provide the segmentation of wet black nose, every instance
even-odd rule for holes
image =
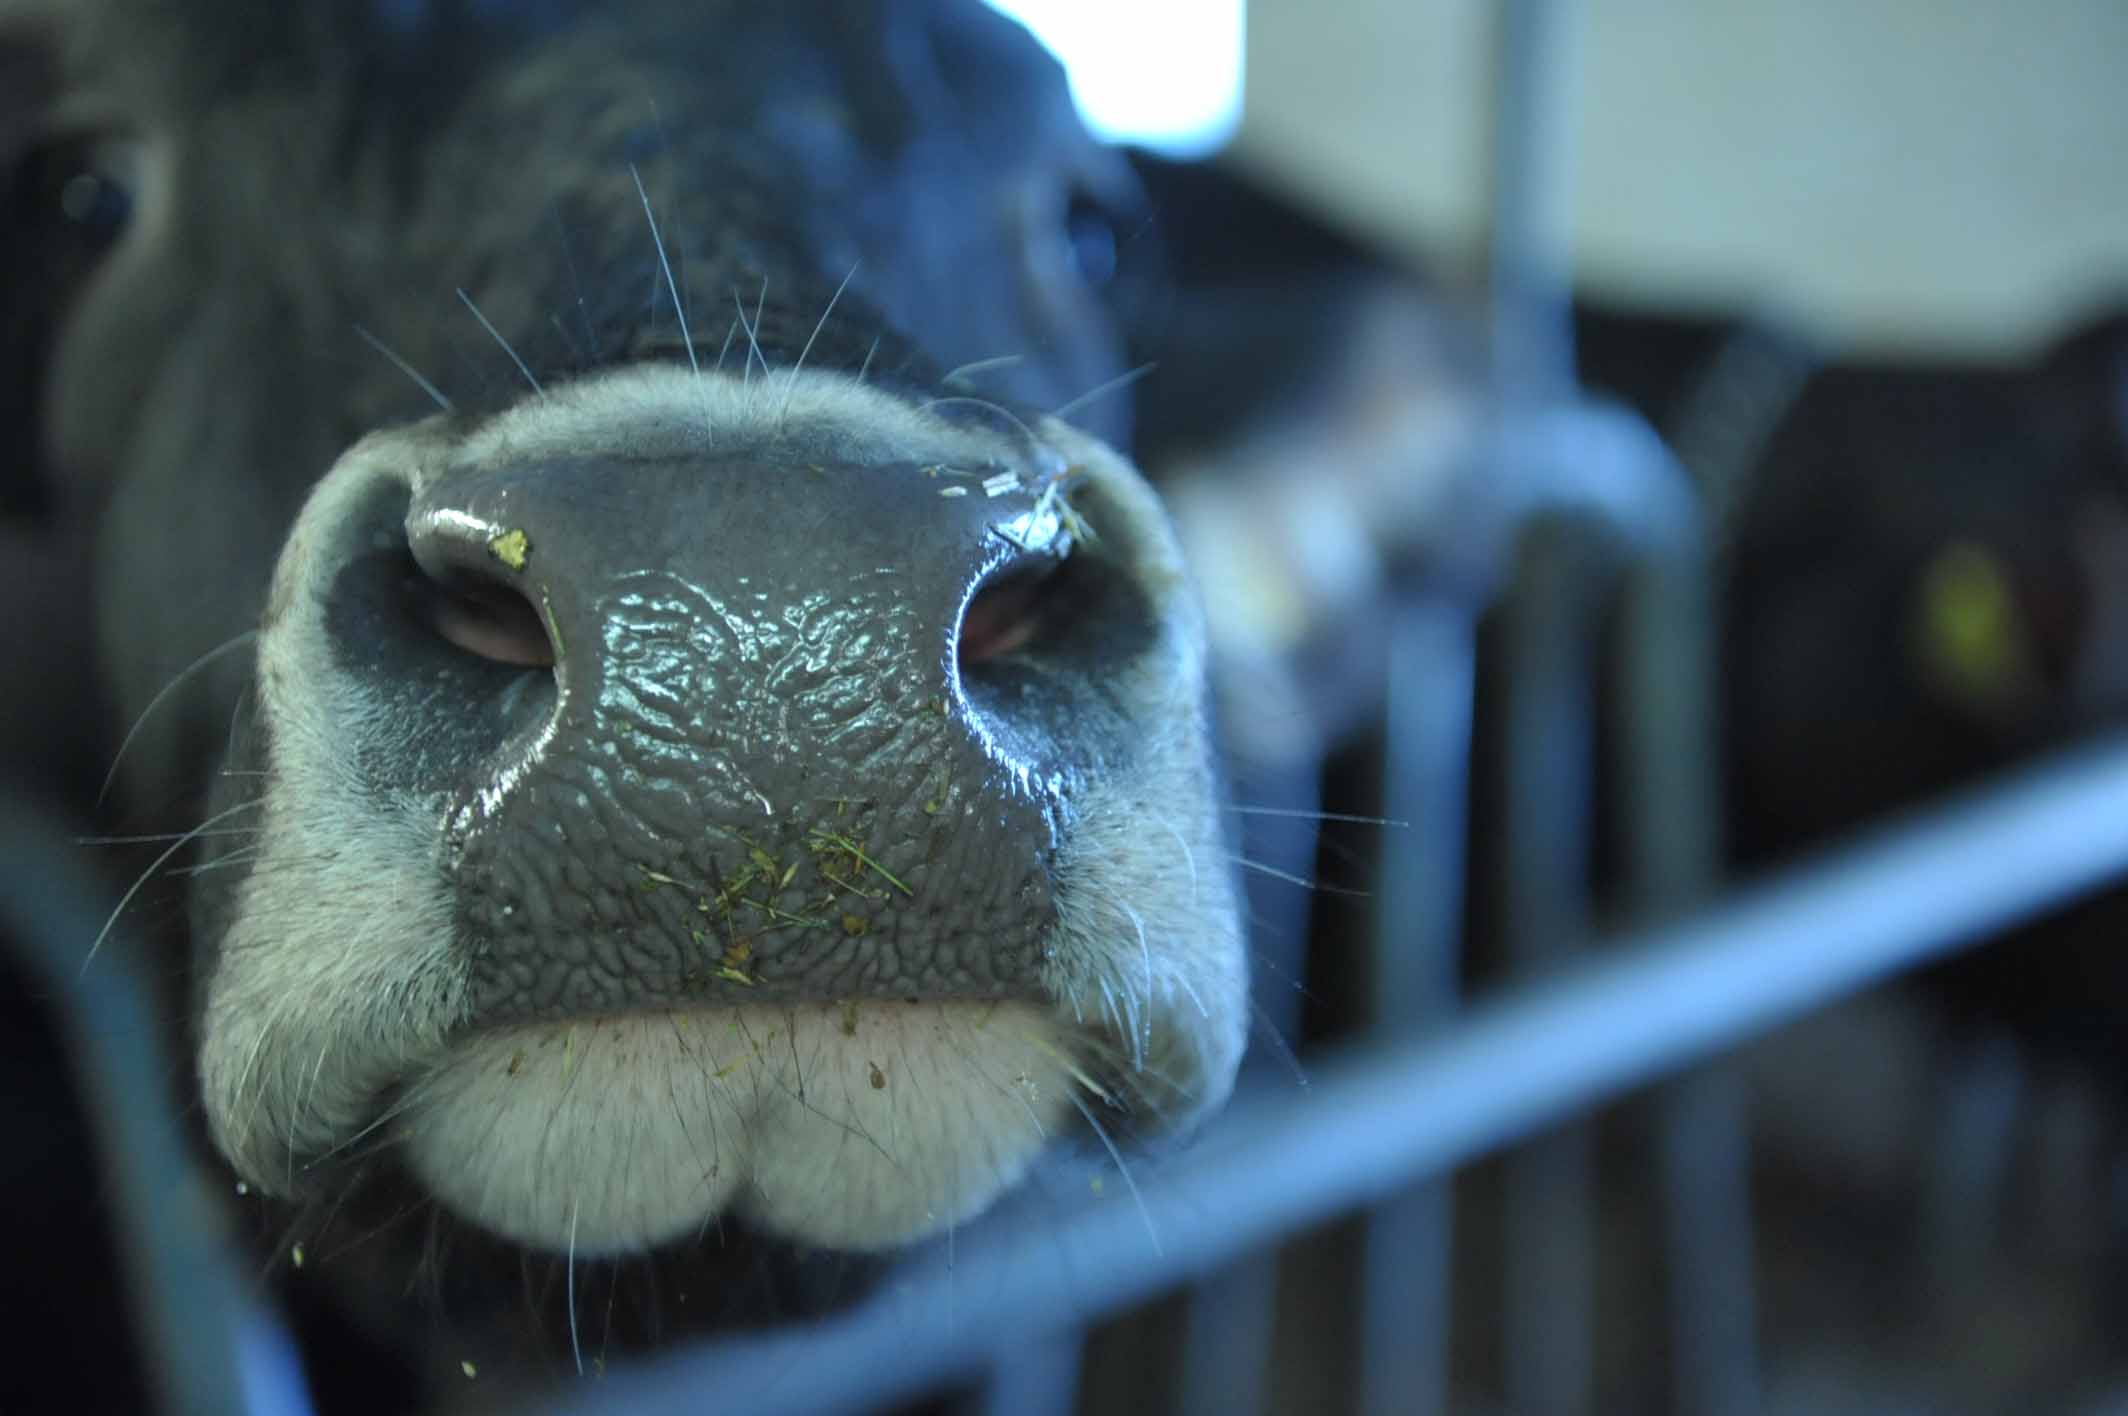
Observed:
[[[461,937],[475,941],[476,1003],[488,1017],[558,1015],[702,998],[1011,996],[1033,989],[1053,911],[1050,874],[1066,765],[1056,718],[1069,709],[1041,687],[1072,517],[1054,490],[989,468],[609,459],[551,461],[444,473],[415,496],[405,522],[412,555],[439,593],[434,625],[457,650],[518,670],[486,681],[518,693],[525,675],[551,665],[552,697],[478,760],[454,764],[445,854],[461,900]]]

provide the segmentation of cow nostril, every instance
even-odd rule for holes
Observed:
[[[426,609],[432,626],[442,638],[459,649],[492,662],[522,667],[552,667],[555,661],[554,647],[538,612],[516,592],[489,584],[435,584]]]
[[[413,566],[417,616],[431,631],[454,648],[485,661],[518,668],[552,668],[558,657],[545,608],[545,592],[535,604],[522,577],[531,543],[522,530],[496,534],[484,525],[447,510],[430,509],[408,516],[404,546]]]
[[[1056,609],[1063,578],[1060,573],[1066,562],[1051,560],[1040,566],[1015,569],[982,585],[964,609],[956,641],[957,662],[962,672],[1026,649],[1042,637]]]
[[[956,664],[961,684],[975,704],[1011,714],[1030,688],[1030,674],[1049,679],[1060,674],[1090,682],[1106,679],[1145,650],[1153,638],[1152,615],[1142,587],[1128,571],[1099,550],[1081,548],[1066,556],[1017,565],[983,583],[965,605],[955,638]]]
[[[1113,553],[1121,540],[1076,548],[1070,556],[1035,567],[1018,566],[982,585],[964,609],[956,645],[958,689],[970,721],[988,754],[1021,768],[1082,766],[1120,745],[1124,731],[1116,711],[1118,685],[1130,679],[1158,643],[1161,629],[1146,583]]]

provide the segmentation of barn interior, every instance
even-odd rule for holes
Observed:
[[[2127,10],[2111,1],[1753,5],[1745,0],[1179,0],[1015,8],[1067,63],[1089,121],[1131,147],[1154,213],[1142,227],[1075,234],[1142,295],[1132,308],[1136,456],[1168,496],[1210,606],[1217,697],[1252,925],[1256,1023],[1240,1096],[1191,1146],[1151,1156],[1080,1153],[842,1310],[576,1373],[467,1373],[432,1410],[1551,1413],[2128,1410],[2128,953],[2128,167]],[[299,1310],[244,1266],[172,1115],[185,1076],[144,981],[80,965],[128,889],[74,788],[103,774],[100,740],[53,706],[81,700],[76,558],[11,486],[0,519],[17,592],[0,613],[6,662],[0,1105],[0,1309],[12,1315],[0,1410],[360,1411],[386,1407],[361,1350],[311,1346]],[[587,1325],[614,1280],[584,1266]]]

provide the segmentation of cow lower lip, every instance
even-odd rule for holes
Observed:
[[[416,1177],[464,1215],[509,1239],[578,1254],[641,1250],[684,1235],[727,1212],[801,1241],[848,1249],[893,1244],[977,1210],[1031,1161],[1069,1114],[1073,1047],[1053,1010],[1016,1005],[873,1005],[710,1009],[518,1026],[468,1038],[439,1057],[406,1090],[405,1123],[395,1137]],[[936,1164],[971,1114],[1002,1143],[984,1164]]]

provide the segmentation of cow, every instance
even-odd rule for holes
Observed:
[[[1188,1132],[1228,1095],[1247,1032],[1246,954],[1206,696],[1204,615],[1163,506],[1131,462],[1120,317],[1142,197],[1126,162],[1082,131],[1057,65],[1015,24],[973,4],[355,3],[326,6],[10,0],[0,10],[0,150],[8,169],[9,502],[55,525],[52,584],[81,568],[79,671],[112,725],[81,755],[111,765],[110,815],[160,833],[127,900],[178,985],[202,1132],[291,1280],[325,1286],[331,1224],[354,1235],[337,1270],[374,1326],[412,1282],[438,1306],[464,1273],[608,1260],[687,1276],[746,1243],[819,1258],[886,1254],[979,1215],[1063,1136],[1119,1143]]]

